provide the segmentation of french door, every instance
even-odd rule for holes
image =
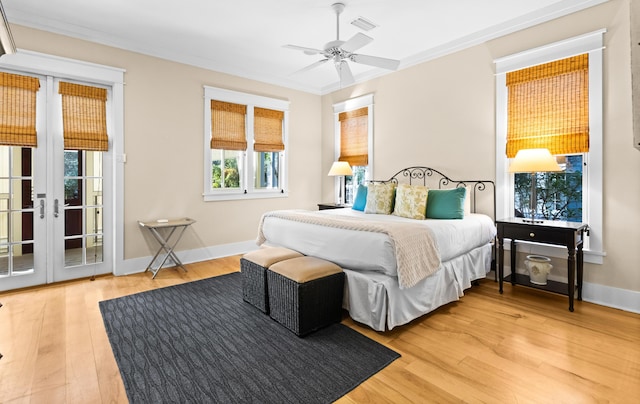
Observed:
[[[112,187],[112,164],[111,151],[65,150],[62,127],[61,98],[57,91],[59,80],[52,77],[40,77],[40,88],[38,92],[36,109],[37,147],[28,147],[0,145],[0,291],[84,277],[112,272],[113,239],[112,222],[113,208],[109,191]]]

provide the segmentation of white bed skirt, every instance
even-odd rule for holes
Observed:
[[[450,302],[458,300],[464,295],[464,290],[471,287],[471,282],[485,277],[490,270],[492,255],[492,245],[488,244],[474,249],[467,253],[442,263],[437,272],[419,282],[415,287],[400,290],[397,277],[391,277],[381,273],[357,271],[345,269],[346,279],[343,307],[348,310],[353,320],[367,325],[378,331],[390,330],[397,326],[405,324]]]

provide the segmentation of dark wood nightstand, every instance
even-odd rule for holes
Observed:
[[[498,242],[498,267],[499,291],[503,294],[503,281],[510,281],[513,286],[517,284],[561,294],[568,295],[569,301],[569,311],[574,311],[574,297],[577,281],[577,300],[582,300],[583,266],[583,244],[584,236],[588,229],[588,225],[584,223],[553,221],[543,221],[539,223],[526,222],[526,219],[518,218],[511,218],[496,221]],[[531,283],[528,276],[516,273],[516,240],[564,246],[568,249],[568,259],[567,263],[568,279],[567,284],[548,280],[547,285],[536,285]],[[504,238],[511,239],[511,275],[504,277]]]
[[[329,203],[319,203],[318,206],[319,210],[338,209],[344,208],[347,207],[347,206],[343,204]]]

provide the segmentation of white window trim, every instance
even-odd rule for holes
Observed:
[[[288,196],[288,166],[287,162],[288,146],[289,101],[219,88],[204,86],[204,174],[203,195],[204,201],[238,200],[253,199],[280,198]],[[234,190],[225,189],[219,190],[213,190],[211,186],[211,150],[210,146],[211,134],[211,100],[215,100],[245,105],[247,106],[247,149],[243,155],[247,162],[243,180],[244,189]],[[270,189],[255,189],[252,182],[253,166],[253,158],[248,158],[249,153],[253,154],[253,115],[254,107],[258,107],[282,111],[284,115],[283,122],[283,142],[285,146],[285,153],[282,154],[281,163],[280,187],[276,190]]]
[[[373,120],[374,110],[373,108],[374,98],[373,94],[368,94],[333,104],[334,118],[334,132],[335,136],[334,141],[335,146],[334,155],[334,161],[337,161],[340,155],[341,129],[339,118],[340,113],[354,110],[366,107],[368,108],[368,156],[367,175],[364,180],[370,180],[374,178],[373,168],[374,166],[373,162],[374,158],[373,139],[374,129]],[[334,194],[339,195],[340,177],[334,177]]]
[[[506,156],[507,108],[508,91],[506,85],[506,73],[532,66],[566,58],[585,53],[589,53],[589,107],[590,149],[585,161],[587,165],[587,178],[585,184],[589,189],[586,203],[587,221],[590,231],[585,244],[584,261],[601,265],[606,254],[603,250],[603,200],[602,196],[603,180],[603,65],[604,34],[606,29],[596,31],[494,60],[496,72],[496,209],[498,218],[505,218],[513,216],[513,174],[508,174],[509,161]],[[566,248],[523,242],[519,242],[519,252],[538,254],[561,258],[567,258]]]

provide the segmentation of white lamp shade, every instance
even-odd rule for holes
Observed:
[[[545,148],[541,148],[539,149],[523,149],[518,151],[515,157],[511,162],[508,171],[514,173],[553,172],[562,171],[555,158],[551,154],[549,150]]]
[[[333,163],[330,170],[328,174],[328,176],[349,176],[353,175],[353,172],[348,162],[340,161],[338,161]]]

